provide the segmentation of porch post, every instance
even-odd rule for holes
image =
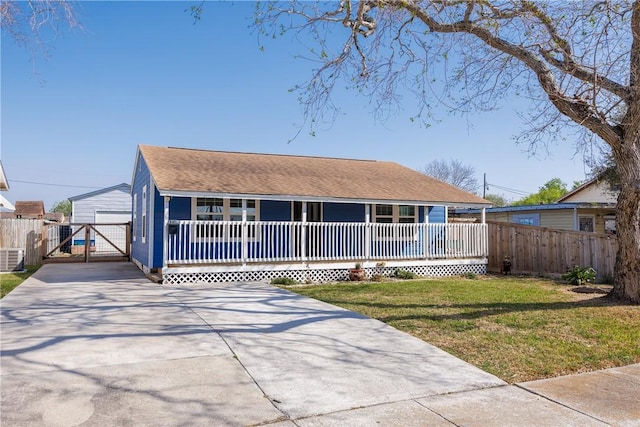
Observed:
[[[171,197],[169,196],[165,196],[164,199],[163,227],[163,270],[168,266],[168,250],[169,246],[168,241],[169,236],[168,232],[169,210],[169,204]]]
[[[486,223],[486,208],[482,206],[481,211],[481,222],[483,226],[481,230],[481,237],[480,237],[482,244],[482,248],[481,252],[482,256],[487,257],[488,257],[488,235]]]
[[[248,236],[247,213],[247,200],[242,198],[242,244],[242,252],[241,256],[242,258],[242,265],[246,267],[248,255]]]
[[[429,225],[428,227],[429,221],[429,206],[424,205],[423,210],[424,210],[423,217],[423,254],[425,259],[429,258],[428,257],[428,248],[429,250],[428,242],[428,238],[429,232],[428,234]]]
[[[365,261],[369,261],[371,254],[371,225],[370,227],[371,219],[371,205],[366,203],[365,208],[365,240],[364,245],[365,243],[364,251],[365,257]]]
[[[301,210],[302,210],[301,215],[301,223],[302,221],[301,229],[302,227],[301,234],[301,256],[303,261],[305,261],[307,256],[306,252],[307,246],[307,229],[306,225],[307,219],[307,202],[303,200]]]
[[[579,222],[578,218],[577,207],[574,207],[573,212],[573,216],[574,228],[573,226],[574,231],[579,231]]]

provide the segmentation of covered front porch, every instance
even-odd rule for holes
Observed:
[[[219,221],[167,220],[164,244],[163,277],[166,283],[184,282],[186,274],[190,281],[268,280],[275,277],[287,276],[299,281],[320,281],[343,280],[348,277],[348,269],[360,263],[369,277],[373,275],[389,276],[398,268],[424,276],[442,276],[468,273],[485,274],[488,255],[486,223],[402,223],[334,222],[258,221]]]

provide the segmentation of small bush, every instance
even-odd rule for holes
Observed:
[[[273,278],[270,283],[273,285],[283,285],[287,286],[296,284],[297,283],[294,279],[287,277],[276,277],[278,278]]]
[[[386,279],[385,278],[383,275],[379,274],[375,274],[370,277],[370,279],[371,281],[376,282],[382,282]]]
[[[400,269],[396,269],[394,273],[394,277],[405,280],[418,278],[416,274],[410,271]]]
[[[463,274],[462,273],[462,277],[466,278],[467,279],[476,279],[477,277],[477,275],[475,273],[471,272],[467,272]]]
[[[594,282],[597,274],[595,270],[591,267],[580,267],[576,265],[573,269],[566,273],[561,276],[563,280],[568,282],[573,285],[582,285],[590,282]]]

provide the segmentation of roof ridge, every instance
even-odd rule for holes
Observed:
[[[146,146],[148,147],[165,148],[192,151],[198,151],[212,153],[241,154],[266,156],[283,157],[312,158],[318,159],[337,160],[367,162],[372,162],[376,163],[382,161],[371,159],[365,159],[347,158],[323,156],[303,155],[270,153],[248,152],[235,151],[219,150],[215,150],[199,148],[174,147],[172,146],[164,147],[154,146]],[[392,162],[384,162],[387,163],[394,163]]]

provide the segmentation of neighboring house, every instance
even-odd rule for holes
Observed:
[[[73,243],[74,246],[80,246],[85,244],[86,237],[82,232],[76,233],[81,224],[122,224],[131,222],[131,204],[130,185],[123,183],[113,186],[75,196],[68,198],[71,202],[71,210],[70,223],[72,223]],[[122,249],[125,245],[124,241],[126,233],[117,233],[117,240],[112,242]],[[91,233],[91,246],[95,248],[95,233]]]
[[[264,280],[285,276],[301,281],[309,280],[318,281],[344,279],[349,268],[360,262],[369,274],[392,274],[398,267],[422,275],[451,275],[469,272],[482,273],[486,271],[487,253],[486,224],[447,224],[447,210],[453,207],[489,207],[488,201],[396,163],[332,158],[224,152],[178,148],[138,146],[132,180],[133,209],[132,259],[144,272],[161,272],[165,283]]]
[[[43,201],[17,201],[14,207],[1,196],[0,197],[0,217],[7,219],[44,219],[42,220],[63,223],[65,218],[63,213],[45,212]],[[9,205],[5,206],[5,201]]]
[[[13,213],[13,218],[30,219],[44,219],[45,215],[44,201],[15,201],[15,210]]]
[[[9,189],[9,185],[3,166],[1,160],[0,163],[0,191],[8,191]]]
[[[568,193],[556,202],[561,204],[574,203],[583,206],[587,204],[590,208],[579,208],[578,215],[589,216],[593,216],[595,224],[595,232],[615,234],[616,228],[615,212],[619,191],[612,189],[610,184],[602,179],[594,178]],[[578,224],[580,229],[580,217]],[[588,218],[585,222],[589,223]]]
[[[15,211],[15,206],[8,201],[1,193],[0,196],[0,213],[10,213]],[[1,160],[0,162],[0,191],[9,191],[9,185]]]
[[[8,201],[1,193],[0,196],[0,213],[5,213],[10,214],[11,217],[13,217],[13,213],[15,210],[15,206]]]
[[[552,204],[521,206],[511,206],[486,209],[486,220],[516,223],[565,230],[615,234],[615,210],[617,199],[617,193],[609,189],[608,183],[599,180],[593,179],[568,193],[556,202]],[[477,209],[459,209],[452,212],[452,216],[461,218],[470,217],[480,218],[481,212]]]

